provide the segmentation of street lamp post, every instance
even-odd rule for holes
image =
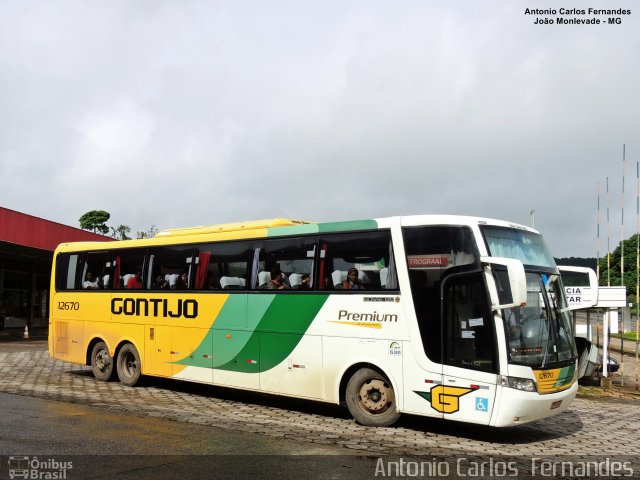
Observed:
[[[535,228],[535,209],[533,209],[530,211],[531,219],[531,227],[534,228]]]

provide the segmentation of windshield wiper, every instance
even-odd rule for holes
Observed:
[[[541,366],[541,368],[544,368],[546,364],[548,356],[548,352],[549,348],[548,341],[547,343],[542,361]]]

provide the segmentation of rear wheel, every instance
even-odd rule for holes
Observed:
[[[118,378],[124,384],[128,386],[133,386],[138,383],[141,376],[141,366],[140,357],[138,352],[134,345],[128,343],[123,345],[118,354],[116,363]]]
[[[392,384],[385,376],[374,370],[368,368],[364,368],[357,371],[348,382],[346,390],[346,401],[349,411],[357,422],[363,425],[383,427],[392,425],[399,417],[401,413],[397,412],[395,394]]]
[[[103,341],[96,343],[92,350],[91,357],[91,366],[94,377],[99,380],[104,381],[110,380],[114,375],[114,364],[113,359],[110,355],[107,345]]]

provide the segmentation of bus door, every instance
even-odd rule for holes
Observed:
[[[482,272],[456,274],[444,277],[442,288],[442,363],[443,380],[441,398],[437,405],[446,418],[483,424],[489,424],[494,404],[498,379],[498,359],[494,323]]]
[[[165,377],[169,377],[172,375],[171,356],[171,336],[170,327],[163,325],[153,323],[146,326],[145,339],[145,360],[143,364],[144,373]]]

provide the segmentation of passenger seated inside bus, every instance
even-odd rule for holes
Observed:
[[[359,274],[358,270],[355,268],[350,268],[347,272],[347,277],[342,283],[341,288],[345,290],[362,290],[363,286],[361,280],[358,278]]]
[[[169,281],[161,274],[157,274],[153,283],[152,288],[153,289],[169,289]]]
[[[206,290],[220,290],[221,288],[219,281],[217,280],[215,275],[210,272],[207,275],[204,286],[205,291]]]
[[[94,276],[92,272],[88,272],[87,271],[85,280],[83,283],[83,289],[98,289],[100,288],[98,282],[98,281]]]
[[[340,270],[336,270],[332,272],[330,280],[327,280],[327,285],[331,285],[335,289],[342,289],[342,283],[346,280],[347,276],[347,272]]]
[[[135,274],[129,278],[128,279],[126,285],[128,290],[129,289],[141,289],[143,288],[142,277],[142,272],[138,269]]]
[[[271,279],[266,285],[266,290],[279,290],[290,289],[289,285],[288,285],[283,281],[281,269],[277,268],[272,268],[271,271]]]
[[[331,275],[331,283],[334,289],[357,290],[361,290],[366,289],[364,283],[364,272],[360,271],[354,267],[353,267],[346,271],[340,270],[335,270]]]
[[[179,290],[184,290],[188,289],[188,274],[187,272],[183,272],[177,279],[173,288]]]

